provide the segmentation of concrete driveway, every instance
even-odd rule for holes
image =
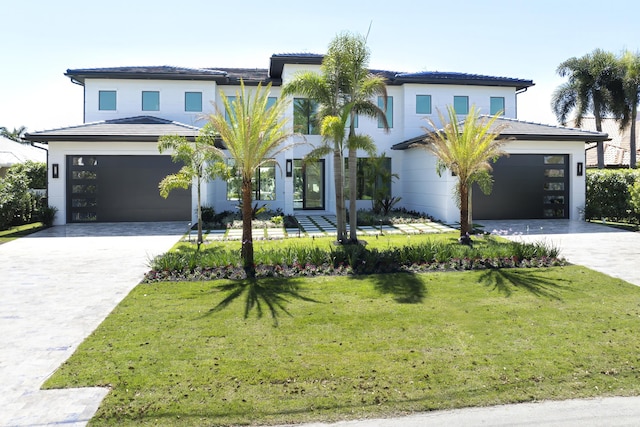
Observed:
[[[187,223],[125,223],[119,224],[78,224],[54,227],[0,246],[0,426],[27,426],[61,424],[72,426],[85,424],[93,415],[108,390],[103,388],[40,391],[41,385],[75,350],[80,343],[98,326],[111,311],[139,282],[148,269],[147,263],[150,258],[167,250],[186,232]]]

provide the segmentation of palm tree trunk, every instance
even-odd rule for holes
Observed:
[[[637,109],[637,104],[634,104],[632,110],[631,124],[630,133],[630,168],[636,169],[637,165],[637,161],[636,156],[637,151],[636,144],[636,131]]]
[[[344,242],[346,235],[346,219],[344,201],[344,192],[343,159],[339,150],[334,150],[334,154],[333,158],[334,162],[334,180],[336,199],[336,205],[337,235],[336,237],[338,242]]]
[[[242,237],[241,256],[243,260],[243,265],[247,278],[255,278],[254,253],[253,249],[252,232],[252,187],[250,179],[243,178],[242,187],[242,214],[243,228]]]
[[[460,186],[460,236],[465,236],[469,231],[469,221],[468,223],[469,209],[468,205],[469,201],[469,194],[468,185],[461,183]]]
[[[349,239],[351,243],[357,243],[357,176],[357,150],[353,148],[349,148],[348,153],[349,175]]]
[[[198,224],[197,229],[197,247],[199,251],[200,246],[203,242],[202,227],[201,202],[201,178],[199,175],[197,178],[197,220]]]
[[[602,119],[600,111],[600,107],[598,103],[594,101],[594,112],[596,129],[598,132],[602,132]],[[598,168],[604,168],[604,145],[603,141],[597,141],[597,158]]]

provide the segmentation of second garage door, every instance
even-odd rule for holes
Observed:
[[[191,217],[191,194],[189,190],[173,190],[166,200],[159,195],[158,184],[167,175],[177,172],[181,166],[172,162],[170,156],[119,156],[97,155],[67,155],[67,202],[68,222],[180,221],[188,221]]]
[[[490,195],[484,195],[478,187],[474,184],[472,208],[474,219],[535,219],[568,218],[569,208],[569,190],[568,155],[515,154],[508,157],[501,157],[493,166],[494,185]]]

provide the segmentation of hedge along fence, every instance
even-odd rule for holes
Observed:
[[[629,188],[638,180],[640,180],[640,170],[624,169],[609,170],[605,169],[587,169],[586,180],[587,186],[586,195],[585,218],[593,220],[605,219],[610,221],[640,223],[640,212],[636,212],[632,206]]]

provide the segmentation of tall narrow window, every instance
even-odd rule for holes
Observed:
[[[388,95],[387,99],[386,112],[387,123],[389,128],[393,128],[393,97]],[[384,97],[379,96],[378,99],[378,107],[385,110],[384,101]],[[378,119],[378,128],[383,128],[384,124],[382,120]]]
[[[429,95],[416,95],[416,114],[430,114],[432,113],[431,104],[431,96]]]
[[[276,97],[268,97],[267,102],[267,109],[271,108],[275,103],[276,103],[277,99]]]
[[[468,96],[454,96],[454,109],[457,115],[464,115],[468,114],[469,110],[469,100]]]
[[[116,111],[116,104],[117,98],[116,91],[108,90],[109,91],[99,91],[99,110],[104,111]]]
[[[293,106],[294,108],[294,131],[301,134],[312,135],[319,135],[319,129],[316,122],[316,118],[317,102],[306,98],[294,98]]]
[[[202,112],[202,92],[185,92],[185,112]]]
[[[226,96],[227,100],[230,107],[233,109],[233,105],[235,101],[236,97],[234,96]],[[225,120],[228,122],[226,123],[230,123],[230,121],[229,112],[228,112],[225,107]]]
[[[160,96],[158,91],[142,91],[142,111],[160,111]]]
[[[491,97],[490,100],[490,114],[493,115],[497,114],[497,113],[501,112],[501,115],[504,115],[505,109],[505,98],[503,97]]]

